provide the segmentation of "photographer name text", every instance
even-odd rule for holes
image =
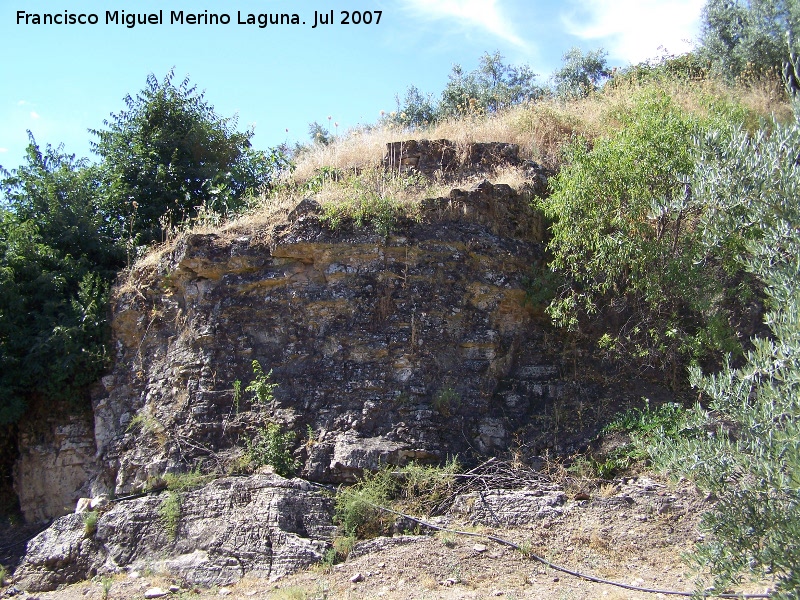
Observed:
[[[228,13],[196,12],[164,10],[150,13],[130,13],[123,10],[107,11],[103,14],[91,13],[78,13],[66,11],[55,13],[37,13],[18,10],[16,14],[16,24],[32,26],[43,25],[65,25],[69,26],[96,25],[115,25],[132,29],[139,26],[178,25],[204,26],[247,25],[263,29],[272,26],[299,25],[314,28],[335,25],[380,25],[383,10],[342,10],[316,11],[306,19],[297,13],[261,13],[257,14],[238,11],[233,15]]]

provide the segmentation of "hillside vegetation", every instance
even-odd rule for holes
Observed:
[[[378,124],[338,136],[320,124],[311,125],[311,144],[260,152],[250,149],[251,132],[237,133],[235,122],[219,117],[193,86],[154,79],[95,135],[99,164],[89,164],[50,146],[42,152],[32,136],[26,164],[3,174],[0,226],[0,421],[10,432],[33,397],[58,397],[86,409],[86,387],[99,377],[109,360],[105,302],[115,274],[183,231],[200,228],[258,229],[283,218],[301,199],[314,194],[332,228],[345,217],[389,235],[397,216],[413,217],[421,199],[441,195],[460,182],[384,170],[380,165],[387,142],[411,138],[509,142],[520,145],[521,155],[553,171],[548,195],[536,203],[548,220],[547,264],[531,266],[531,297],[573,341],[631,369],[660,378],[675,388],[693,386],[698,403],[637,443],[656,467],[691,478],[720,499],[703,521],[708,535],[696,558],[711,569],[721,590],[745,573],[777,575],[778,597],[793,598],[800,590],[800,209],[798,201],[800,139],[797,61],[776,32],[795,32],[800,10],[795,4],[710,2],[706,5],[704,43],[699,52],[611,71],[602,53],[570,52],[548,86],[537,86],[528,68],[506,66],[499,55],[485,55],[475,72],[455,68],[440,97],[426,96],[413,87]],[[492,178],[518,186],[526,184],[520,173],[508,170]],[[726,26],[729,11],[738,11],[737,31]]]

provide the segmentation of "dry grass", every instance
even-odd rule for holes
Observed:
[[[625,112],[645,89],[660,89],[669,95],[679,106],[692,113],[705,117],[717,110],[735,106],[747,113],[748,125],[758,125],[758,119],[774,116],[779,120],[791,119],[792,112],[781,86],[773,80],[764,79],[744,86],[731,87],[717,80],[690,81],[676,80],[656,81],[643,85],[624,83],[585,98],[565,102],[553,98],[514,107],[500,113],[488,115],[468,115],[458,119],[449,119],[427,128],[411,131],[389,126],[363,129],[346,134],[328,146],[314,146],[300,156],[293,178],[297,181],[307,181],[322,167],[359,170],[380,165],[387,143],[406,139],[449,139],[461,146],[475,142],[502,142],[519,144],[522,158],[534,160],[552,168],[558,165],[564,145],[577,136],[591,140],[621,126],[615,116]]]
[[[380,166],[388,143],[408,139],[449,139],[463,149],[472,142],[502,142],[519,144],[521,158],[533,160],[554,169],[559,166],[565,145],[577,136],[591,141],[621,127],[619,117],[631,108],[639,95],[653,89],[664,91],[682,108],[703,118],[716,114],[736,114],[750,129],[759,126],[760,120],[771,117],[783,122],[792,118],[792,111],[780,86],[773,80],[764,79],[747,85],[731,87],[714,80],[694,81],[670,80],[650,82],[646,84],[623,83],[586,98],[566,102],[553,99],[517,106],[497,114],[467,116],[442,122],[424,129],[409,131],[389,126],[363,128],[346,133],[327,146],[316,145],[299,155],[294,173],[272,193],[253,199],[251,210],[231,220],[212,225],[195,224],[179,233],[215,233],[222,236],[249,235],[266,241],[273,226],[285,221],[286,216],[302,199],[313,195],[323,207],[326,217],[335,222],[339,217],[350,217],[362,223],[385,211],[413,217],[421,199],[446,196],[453,187],[468,188],[473,181],[429,181],[384,171]],[[129,270],[134,275],[156,270],[164,254],[173,246],[173,238],[151,250]],[[496,173],[492,181],[518,187],[523,183],[521,174],[512,168]],[[340,176],[319,181],[320,168],[335,170]],[[308,185],[317,178],[316,186]]]

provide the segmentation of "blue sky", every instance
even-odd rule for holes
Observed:
[[[310,121],[339,123],[338,131],[377,120],[381,111],[395,109],[395,96],[413,84],[424,92],[440,92],[454,63],[468,70],[476,69],[481,53],[499,51],[510,64],[528,63],[543,81],[560,65],[562,54],[575,45],[585,50],[606,48],[611,66],[623,66],[659,55],[661,45],[673,54],[688,50],[698,35],[702,0],[327,0],[0,0],[0,164],[9,170],[22,163],[29,129],[40,145],[64,143],[66,151],[91,158],[88,128],[101,128],[109,114],[124,109],[123,97],[142,89],[150,72],[160,79],[173,67],[177,82],[188,76],[222,117],[238,115],[240,129],[255,126],[254,147],[267,148],[285,141],[307,141]],[[33,13],[97,14],[97,25],[17,25],[17,10]],[[232,19],[229,25],[170,25],[171,11],[225,13]],[[106,10],[141,14],[163,11],[164,24],[127,26],[105,23]],[[238,25],[238,14],[297,13],[306,25]],[[382,12],[380,24],[341,25],[342,11]],[[312,28],[315,12],[326,14],[333,9],[335,23]]]

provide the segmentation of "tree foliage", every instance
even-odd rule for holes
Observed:
[[[264,152],[250,148],[251,131],[236,132],[234,119],[222,119],[187,80],[175,86],[170,72],[161,83],[151,75],[144,90],[135,97],[125,97],[126,109],[105,122],[107,129],[92,132],[99,138],[94,147],[103,160],[95,166],[65,153],[62,147],[41,150],[31,134],[25,164],[10,172],[0,169],[0,188],[3,200],[0,210],[0,424],[17,421],[31,396],[82,403],[88,386],[97,380],[107,363],[107,297],[109,284],[135,245],[159,239],[163,228],[194,218],[199,210],[225,212],[241,207],[249,191],[265,187],[289,164],[284,154],[276,150]]]
[[[92,148],[102,158],[105,211],[116,218],[117,238],[136,236],[141,244],[160,239],[163,229],[191,219],[201,207],[222,213],[240,208],[247,193],[270,184],[276,174],[289,164],[281,153],[256,151],[251,148],[252,130],[238,132],[236,118],[222,118],[187,79],[175,86],[171,70],[160,83],[153,74],[148,77],[145,88],[134,97],[125,96],[126,109],[103,121],[106,128],[90,131],[98,138]]]
[[[0,217],[0,423],[12,422],[22,414],[28,395],[37,394],[56,399],[79,401],[86,386],[96,380],[106,363],[106,299],[108,283],[122,262],[122,249],[111,234],[108,221],[100,208],[99,187],[95,169],[59,148],[48,147],[42,152],[31,135],[25,164],[4,176],[0,182],[4,203]]]
[[[565,282],[547,310],[556,323],[580,331],[596,330],[600,346],[638,365],[660,369],[675,368],[689,360],[701,358],[706,351],[730,343],[724,308],[717,302],[726,281],[717,261],[701,260],[702,250],[695,225],[702,210],[688,184],[694,170],[693,138],[702,130],[702,124],[682,110],[663,92],[642,93],[629,111],[617,116],[623,124],[617,133],[597,141],[591,149],[581,142],[571,145],[564,168],[552,182],[553,194],[540,205],[553,222],[548,250],[552,253],[551,267]]]
[[[797,124],[753,137],[740,130],[727,140],[714,133],[707,137],[705,158],[697,171],[696,193],[707,209],[699,225],[706,245],[713,247],[725,246],[744,229],[747,250],[740,255],[741,264],[765,284],[771,308],[765,319],[772,336],[755,339],[745,365],[735,370],[729,363],[720,373],[703,377],[698,368],[692,371],[692,382],[703,392],[704,406],[697,406],[686,424],[683,440],[678,445],[659,443],[650,450],[659,464],[670,472],[689,475],[720,498],[716,507],[704,517],[703,526],[712,536],[699,548],[698,563],[711,568],[721,590],[744,571],[759,577],[770,571],[778,577],[778,598],[796,598],[800,590],[800,392],[800,230],[800,207],[796,199],[800,196],[800,128]]]
[[[790,49],[797,52],[800,40],[800,2],[796,0],[708,0],[703,11],[703,26],[700,52],[703,57],[708,59],[716,72],[727,78],[772,73],[776,75],[782,71],[788,57]]]
[[[528,65],[515,66],[506,64],[500,52],[486,53],[480,57],[478,69],[467,72],[458,63],[452,67],[448,82],[438,98],[424,94],[415,86],[410,86],[403,97],[396,96],[397,110],[386,118],[388,122],[405,127],[415,127],[426,126],[447,118],[481,114],[490,114],[521,103],[539,98],[545,94],[544,89],[535,83],[536,75]]]
[[[498,51],[492,54],[486,53],[480,57],[478,69],[467,73],[458,65],[453,66],[448,82],[442,93],[438,111],[441,117],[457,116],[477,112],[493,113],[541,96],[543,92],[535,83],[536,74],[526,65],[514,66],[505,64]]]
[[[599,89],[602,82],[606,80],[611,74],[607,61],[607,53],[602,48],[584,53],[578,47],[573,47],[562,56],[563,63],[561,68],[555,71],[552,78],[555,95],[564,99],[570,99],[584,97]]]

